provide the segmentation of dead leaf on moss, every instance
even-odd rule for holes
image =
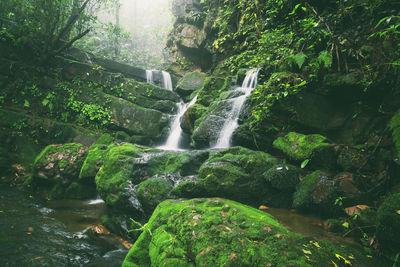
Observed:
[[[370,209],[370,207],[366,205],[355,205],[357,206],[353,206],[351,207],[345,208],[345,212],[350,216],[351,216],[363,210]]]

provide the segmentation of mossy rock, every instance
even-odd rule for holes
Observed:
[[[195,104],[191,106],[190,106],[185,113],[184,116],[181,117],[180,124],[181,127],[184,132],[190,134],[193,132],[195,126],[195,122],[205,114],[207,109],[203,106],[199,104]]]
[[[318,170],[304,177],[299,186],[299,187],[293,196],[293,207],[298,209],[310,207],[308,206],[311,205],[312,199],[312,192],[314,188],[324,174],[320,171]]]
[[[390,195],[383,203],[378,210],[378,214],[377,217],[378,221],[376,235],[379,242],[384,248],[397,253],[400,245],[400,193],[395,193],[397,194]]]
[[[397,157],[400,158],[400,109],[399,109],[394,116],[391,121],[391,125],[393,140],[394,141],[397,152],[398,152]]]
[[[140,213],[142,209],[140,204],[137,200],[136,191],[134,188],[135,183],[132,183],[131,179],[131,175],[133,171],[133,167],[132,163],[135,159],[140,158],[144,149],[143,147],[136,146],[132,144],[125,143],[118,145],[113,145],[109,150],[105,158],[103,166],[99,170],[95,178],[96,188],[102,199],[104,199],[107,205],[118,210],[123,209],[132,210]]]
[[[83,164],[79,174],[79,180],[85,183],[94,184],[94,179],[98,171],[104,163],[104,160],[109,150],[109,145],[114,141],[110,134],[105,134],[96,141],[90,148],[87,156]]]
[[[218,77],[207,77],[204,82],[204,84],[203,88],[199,91],[197,103],[207,107],[214,101],[218,99],[220,93],[226,90],[229,84],[228,78]]]
[[[205,191],[205,196],[213,196],[224,197],[247,203],[253,203],[259,200],[267,186],[267,184],[261,175],[279,161],[267,153],[252,150],[240,147],[234,147],[223,150],[211,155],[209,159],[201,166],[199,173],[199,182]]]
[[[167,178],[158,176],[160,177],[152,178],[140,183],[137,190],[137,196],[145,211],[151,214],[158,204],[164,200],[167,199],[169,194],[173,187],[173,182]]]
[[[198,90],[202,88],[206,77],[206,73],[196,72],[192,72],[185,74],[185,76],[180,79],[177,85],[175,90],[178,94],[182,96],[186,96],[192,94],[193,92]]]
[[[305,135],[299,133],[293,132],[289,132],[285,137],[280,137],[273,142],[273,146],[283,152],[292,159],[297,160],[303,160],[310,159],[312,154],[317,151],[329,146],[326,142],[327,138],[319,134]]]
[[[79,173],[87,154],[88,148],[81,144],[72,143],[61,145],[48,145],[36,158],[34,164],[32,176],[24,181],[24,186],[31,189],[35,189],[38,188],[52,198],[79,198],[79,199],[92,197],[93,190],[74,190],[81,186],[77,183]]]
[[[294,191],[300,180],[301,171],[295,166],[288,164],[278,164],[273,166],[267,171],[263,175],[264,179],[268,182],[275,188],[279,190]]]
[[[367,263],[369,259],[360,251],[348,245],[331,243],[303,237],[288,230],[269,214],[233,201],[217,198],[209,199],[194,199],[186,201],[178,200],[167,200],[159,205],[144,228],[142,233],[124,260],[123,267],[172,266],[321,266],[327,266],[334,262],[338,266],[344,265],[344,260],[348,260],[354,265]]]
[[[88,148],[81,144],[75,143],[68,143],[70,144],[56,145],[48,145],[36,158],[34,164],[33,176],[38,180],[46,183],[55,184],[60,182],[65,183],[61,180],[77,180],[81,168],[88,152]]]

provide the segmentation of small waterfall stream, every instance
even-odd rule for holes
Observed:
[[[173,120],[171,126],[169,134],[165,144],[159,147],[158,148],[166,150],[180,150],[179,145],[181,138],[182,133],[182,129],[180,125],[180,119],[185,113],[188,108],[194,104],[197,100],[197,96],[196,95],[189,103],[185,103],[183,102],[177,103],[178,110],[177,114]]]
[[[246,72],[246,76],[241,86],[236,89],[238,91],[243,92],[243,94],[230,100],[232,103],[232,107],[231,111],[228,115],[220,132],[215,146],[212,148],[227,148],[231,146],[231,140],[233,133],[238,126],[238,119],[240,115],[241,110],[247,98],[251,93],[257,85],[257,81],[259,69],[252,69]]]
[[[163,83],[163,87],[168,90],[173,91],[173,88],[172,81],[171,77],[169,73],[165,71],[162,71]]]

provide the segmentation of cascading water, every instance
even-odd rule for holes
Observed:
[[[233,133],[238,126],[238,119],[242,108],[247,98],[251,93],[257,85],[257,81],[259,69],[254,69],[247,71],[246,76],[242,84],[242,86],[235,89],[242,92],[244,94],[230,100],[232,104],[232,108],[219,134],[216,144],[213,148],[228,148],[231,144],[231,140]]]
[[[154,84],[153,71],[154,70],[146,70],[146,73],[147,83]]]
[[[196,95],[189,103],[185,103],[183,102],[177,103],[178,110],[177,114],[173,120],[171,126],[169,134],[167,140],[164,145],[163,145],[159,147],[158,148],[166,150],[182,150],[179,148],[179,144],[181,137],[182,133],[182,129],[180,126],[180,119],[185,113],[188,108],[196,103],[197,99]]]
[[[172,91],[173,89],[171,77],[169,73],[165,71],[162,71],[163,81],[163,86],[164,88],[169,90]]]

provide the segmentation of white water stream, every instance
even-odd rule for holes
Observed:
[[[168,150],[173,150],[177,151],[182,149],[179,148],[179,145],[182,133],[182,129],[180,126],[180,119],[185,113],[187,109],[191,106],[196,103],[197,99],[196,95],[189,103],[185,103],[183,102],[177,103],[178,110],[177,114],[173,120],[171,126],[169,134],[167,139],[164,145],[158,147],[159,149]]]
[[[216,144],[213,148],[227,148],[231,146],[231,140],[233,133],[238,126],[238,119],[240,115],[241,110],[247,98],[251,93],[257,85],[257,81],[259,69],[254,69],[247,71],[246,76],[242,84],[242,86],[235,89],[243,92],[243,95],[230,99],[232,103],[232,107],[231,111],[228,115],[220,132]]]

